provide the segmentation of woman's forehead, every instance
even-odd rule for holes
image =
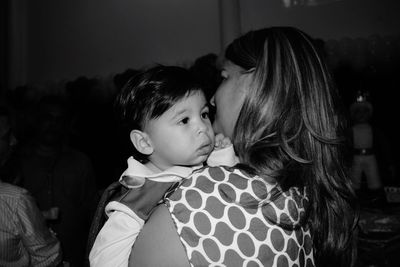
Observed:
[[[237,65],[231,61],[229,60],[225,60],[223,64],[223,69],[230,72],[235,73],[241,73],[243,70],[243,68]]]
[[[225,68],[231,68],[236,65],[231,61],[227,59],[226,58],[223,62],[222,66]]]

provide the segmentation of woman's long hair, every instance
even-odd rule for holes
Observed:
[[[242,163],[256,175],[273,177],[284,191],[293,186],[302,186],[306,188],[310,203],[307,222],[311,228],[317,266],[350,266],[352,261],[353,243],[353,231],[356,223],[354,194],[348,176],[344,153],[345,148],[344,121],[339,112],[339,97],[321,52],[315,45],[313,39],[301,31],[290,27],[274,27],[250,32],[235,40],[227,49],[225,57],[246,71],[253,71],[254,79],[248,91],[238,118],[232,139],[237,153]]]

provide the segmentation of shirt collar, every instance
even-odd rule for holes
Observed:
[[[120,183],[129,188],[136,188],[141,187],[144,183],[146,178],[158,182],[175,182],[179,181],[183,178],[187,178],[194,170],[200,169],[204,165],[199,165],[192,167],[174,166],[164,171],[160,172],[155,172],[147,167],[143,164],[136,160],[132,157],[129,157],[127,161],[128,163],[128,168],[124,171],[119,179]]]

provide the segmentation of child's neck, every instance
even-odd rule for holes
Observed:
[[[153,171],[157,173],[160,172],[164,171],[165,169],[166,168],[161,168],[163,167],[157,165],[153,162],[151,161],[149,161],[143,165],[147,166],[146,167]]]

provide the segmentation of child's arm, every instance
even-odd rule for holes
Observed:
[[[240,162],[239,161],[235,154],[235,152],[232,144],[229,138],[224,136],[221,134],[217,134],[215,137],[215,144],[213,152],[210,155],[207,160],[207,165],[210,166],[230,166],[230,167],[235,165]]]
[[[109,215],[108,219],[97,236],[95,242],[89,255],[90,266],[98,267],[105,266],[103,267],[114,266],[128,266],[129,256],[133,245],[139,233],[143,226],[144,221],[138,216],[128,207],[116,201],[112,201],[106,206],[106,211]]]

